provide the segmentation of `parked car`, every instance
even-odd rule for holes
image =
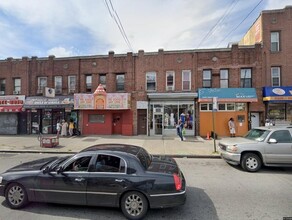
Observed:
[[[0,195],[5,196],[7,204],[13,209],[23,208],[28,202],[45,202],[65,204],[96,206],[120,207],[124,215],[129,219],[141,219],[146,215],[148,208],[162,208],[183,205],[186,199],[186,182],[183,174],[175,160],[172,158],[164,156],[152,156],[143,148],[137,146],[120,144],[102,144],[90,147],[72,156],[58,157],[52,157],[29,162],[19,165],[8,170],[0,175]]]
[[[221,157],[231,164],[236,165],[240,164],[243,169],[250,172],[255,172],[259,170],[262,165],[269,166],[292,166],[292,126],[272,126],[268,127],[260,127],[251,129],[244,137],[232,138],[227,139],[219,142],[219,150]]]

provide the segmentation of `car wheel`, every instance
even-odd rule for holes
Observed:
[[[133,220],[142,219],[146,214],[148,210],[148,202],[143,194],[138,192],[133,191],[127,193],[122,197],[121,204],[121,208],[124,215],[129,219]]]
[[[253,153],[247,153],[243,155],[241,162],[241,167],[245,170],[249,172],[254,172],[258,171],[261,167],[262,166],[262,162],[259,156]]]
[[[28,203],[28,199],[27,194],[24,187],[21,185],[16,183],[12,183],[7,187],[5,195],[6,201],[9,207],[13,209],[18,209],[23,207]]]

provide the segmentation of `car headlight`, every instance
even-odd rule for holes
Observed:
[[[3,177],[1,175],[0,177],[0,185],[2,182]]]
[[[236,145],[229,145],[228,147],[227,145],[226,151],[231,152],[232,153],[237,152],[238,149]]]

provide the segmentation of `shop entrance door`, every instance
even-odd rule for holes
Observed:
[[[113,134],[122,134],[122,115],[120,114],[113,114],[113,124],[112,122],[113,128]]]
[[[162,114],[155,114],[154,117],[154,131],[155,135],[162,135]]]
[[[138,135],[146,135],[147,133],[147,110],[143,110],[145,109],[142,110],[138,110],[138,127],[137,132],[138,130]]]

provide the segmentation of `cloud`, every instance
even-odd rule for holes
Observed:
[[[78,54],[74,51],[76,50],[73,48],[66,49],[66,48],[59,46],[60,47],[55,47],[48,50],[47,52],[47,56],[54,55],[56,57],[66,57],[75,56]]]

